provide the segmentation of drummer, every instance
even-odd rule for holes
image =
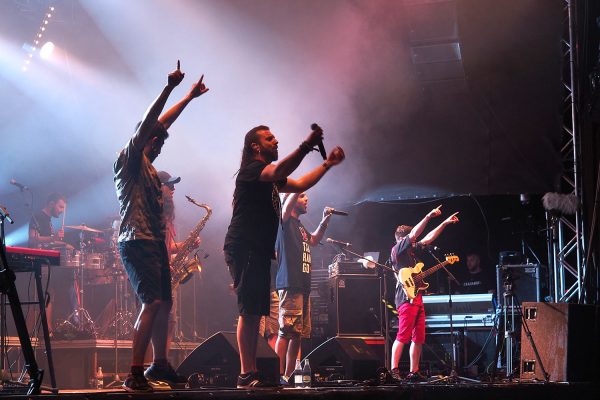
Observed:
[[[65,196],[59,193],[54,192],[49,194],[45,207],[39,211],[33,214],[29,224],[29,236],[28,247],[33,248],[65,248],[72,251],[73,246],[64,241],[64,230],[61,224],[61,229],[55,230],[52,223],[51,218],[57,218],[64,213],[67,204]]]

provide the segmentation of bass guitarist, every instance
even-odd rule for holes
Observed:
[[[399,321],[397,335],[392,347],[391,368],[393,378],[399,381],[400,375],[398,366],[405,344],[411,343],[409,351],[410,359],[410,373],[405,377],[407,381],[416,382],[428,380],[419,370],[419,365],[423,344],[425,340],[425,314],[421,292],[417,292],[415,296],[411,301],[399,280],[396,286],[395,300]],[[440,206],[432,210],[414,227],[403,225],[398,226],[395,232],[396,244],[391,251],[391,257],[393,268],[398,271],[403,268],[415,266],[418,261],[414,251],[431,244],[439,235],[447,225],[459,222],[456,212],[451,215],[422,239],[417,241],[430,219],[441,215]]]

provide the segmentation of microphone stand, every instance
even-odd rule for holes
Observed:
[[[453,324],[452,297],[452,280],[460,287],[460,283],[456,278],[444,265],[442,268],[447,273],[448,279],[448,297],[450,329],[450,337],[452,350],[451,353],[452,357],[451,370],[449,375],[429,382],[430,383],[444,382],[453,383],[457,383],[461,381],[476,383],[480,383],[479,380],[459,376],[457,372],[457,346],[454,333]],[[430,255],[441,265],[441,262],[430,249],[427,249]]]

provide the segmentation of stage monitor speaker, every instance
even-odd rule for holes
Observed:
[[[217,332],[200,344],[197,348],[193,350],[179,366],[176,371],[180,375],[187,377],[197,373],[196,380],[202,385],[211,385],[227,387],[237,387],[237,378],[240,372],[240,366],[239,351],[235,332]],[[259,337],[257,349],[257,368],[265,378],[274,382],[279,382],[279,359],[277,355],[270,347],[264,338]]]
[[[513,303],[531,301],[540,301],[540,266],[537,264],[507,264],[503,265],[497,265],[496,270],[496,283],[498,298],[498,304],[501,308],[504,304],[504,295],[507,285],[510,284],[516,300],[518,300]]]
[[[355,337],[334,337],[327,340],[311,352],[308,357],[316,381],[351,380],[365,380],[377,377],[377,369],[384,366],[384,360],[381,353],[372,346],[382,345],[379,340],[377,343],[369,343],[374,338],[370,337],[361,338]]]
[[[348,275],[340,274],[330,279],[330,304],[328,310],[329,318],[329,336],[382,336],[382,323],[381,280],[378,276],[366,275]]]
[[[600,307],[594,305],[555,303],[526,302],[522,304],[524,317],[531,334],[531,338],[550,381],[572,382],[597,381],[600,370],[600,346],[599,313]],[[532,345],[525,334],[525,327],[523,323],[521,334],[521,353],[520,376],[521,380],[544,380],[542,369],[537,359]]]

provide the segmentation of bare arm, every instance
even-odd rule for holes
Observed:
[[[270,164],[265,167],[262,172],[259,179],[262,181],[273,182],[282,180],[288,177],[296,169],[307,154],[311,151],[312,147],[321,141],[323,136],[323,131],[313,131],[301,145],[291,153],[279,162],[275,164]]]
[[[174,88],[183,80],[184,74],[178,69],[168,75],[168,83],[159,95],[151,104],[143,116],[142,121],[135,134],[133,140],[134,144],[138,149],[142,149],[151,138],[156,123],[164,107],[169,96]]]
[[[442,212],[438,209],[442,206],[438,206],[438,207],[429,212],[418,224],[414,226],[409,235],[411,242],[414,242],[416,238],[420,236],[427,224],[430,219],[434,217],[439,216]]]
[[[458,212],[453,214],[445,220],[439,225],[425,236],[419,243],[426,245],[431,244],[441,233],[447,225],[453,224],[459,222],[459,218],[455,216],[459,213]]]
[[[320,223],[315,231],[311,235],[309,243],[312,247],[313,246],[317,245],[321,240],[328,226],[329,221],[331,217],[333,209],[326,207],[323,212],[323,217]]]
[[[283,205],[282,206],[282,221],[285,222],[290,218],[293,210],[295,206],[300,193],[293,193],[287,197]]]
[[[300,178],[296,180],[288,178],[287,182],[281,189],[282,192],[290,192],[294,193],[306,191],[317,183],[331,167],[340,163],[344,160],[345,156],[342,148],[338,146],[333,149],[329,155],[327,160],[317,167]]]
[[[195,83],[185,97],[172,107],[166,112],[160,116],[159,120],[163,125],[165,129],[169,129],[185,108],[193,99],[198,97],[205,93],[209,90],[203,83],[203,74],[197,83]]]

